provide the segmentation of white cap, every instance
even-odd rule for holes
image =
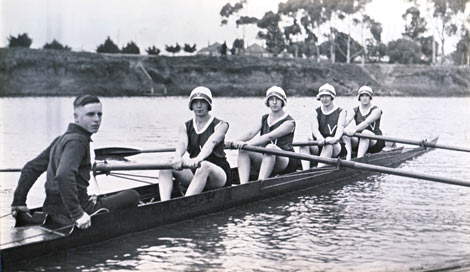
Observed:
[[[266,92],[265,105],[269,107],[268,100],[270,97],[275,96],[281,100],[283,101],[283,105],[284,107],[287,103],[287,97],[284,90],[280,87],[276,86],[271,86]]]
[[[212,96],[211,92],[209,88],[203,86],[199,86],[199,87],[194,88],[191,92],[188,105],[189,109],[192,110],[192,106],[191,105],[193,100],[199,99],[201,100],[205,100],[209,105],[209,110],[211,110],[212,106]]]
[[[373,91],[371,87],[367,86],[363,85],[365,86],[360,87],[358,91],[358,100],[360,100],[360,96],[363,94],[365,94],[369,95],[372,100],[373,92]]]
[[[317,100],[320,100],[320,96],[323,95],[329,95],[334,99],[336,95],[335,87],[330,84],[326,83],[319,88],[319,92],[316,97]]]

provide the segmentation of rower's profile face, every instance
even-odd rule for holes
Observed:
[[[362,105],[366,105],[370,104],[371,100],[371,97],[369,95],[365,94],[361,94],[359,97],[359,99]]]
[[[74,109],[74,117],[75,123],[91,133],[96,133],[99,129],[102,119],[102,103],[91,103],[83,106],[78,107]]]
[[[270,96],[268,100],[268,104],[271,109],[271,110],[276,111],[282,109],[283,105],[283,101],[279,98],[275,96]]]
[[[321,95],[320,98],[321,103],[326,106],[328,106],[332,103],[333,99],[330,95]]]
[[[209,113],[209,106],[208,102],[202,99],[196,99],[191,102],[192,111],[198,116],[203,116]]]

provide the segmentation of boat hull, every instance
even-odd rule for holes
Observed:
[[[359,177],[374,174],[370,172],[344,168],[338,169],[334,167],[323,167],[252,182],[246,184],[222,188],[187,197],[178,197],[162,202],[158,201],[144,204],[138,207],[100,214],[92,217],[92,226],[87,230],[75,229],[70,229],[70,234],[59,234],[51,233],[39,226],[16,228],[12,230],[13,234],[11,240],[17,242],[6,244],[2,240],[1,255],[1,267],[7,267],[19,261],[52,253],[95,243],[117,237],[122,235],[146,230],[160,226],[194,218],[199,216],[222,211],[233,207],[299,190],[317,186],[353,180]],[[390,151],[379,153],[357,160],[361,162],[390,167],[395,167],[403,162],[425,153],[426,149],[421,148],[405,149],[401,148]],[[158,200],[158,185],[154,184],[137,188],[144,202],[153,198]],[[34,230],[38,232],[42,231],[46,234],[29,239],[20,240],[19,237],[30,237],[25,230]]]

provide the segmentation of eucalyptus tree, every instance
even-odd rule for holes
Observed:
[[[402,33],[403,36],[409,38],[414,41],[418,41],[420,37],[422,37],[427,30],[427,23],[425,19],[425,18],[420,15],[420,11],[417,6],[413,6],[409,8],[408,8],[402,16],[402,17],[405,21],[406,25],[405,26],[405,32]]]
[[[279,26],[279,23],[281,19],[280,15],[271,11],[266,12],[262,19],[257,22],[257,26],[261,29],[256,36],[260,39],[265,40],[266,46],[266,50],[271,53],[276,57],[284,50],[286,46],[285,44],[284,35]]]
[[[470,3],[470,0],[431,0],[434,6],[434,10],[433,15],[435,19],[436,23],[436,28],[441,44],[441,54],[442,56],[441,63],[443,63],[445,54],[445,41],[450,37],[456,34],[458,30],[458,18],[464,15],[467,4]]]

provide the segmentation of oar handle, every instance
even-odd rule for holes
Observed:
[[[356,137],[368,139],[379,140],[413,145],[421,146],[429,148],[435,148],[446,149],[450,150],[466,152],[470,152],[470,148],[455,146],[448,145],[438,144],[434,142],[425,140],[418,141],[416,140],[404,139],[400,138],[390,137],[379,135],[372,135],[357,133],[354,134],[355,138]]]

